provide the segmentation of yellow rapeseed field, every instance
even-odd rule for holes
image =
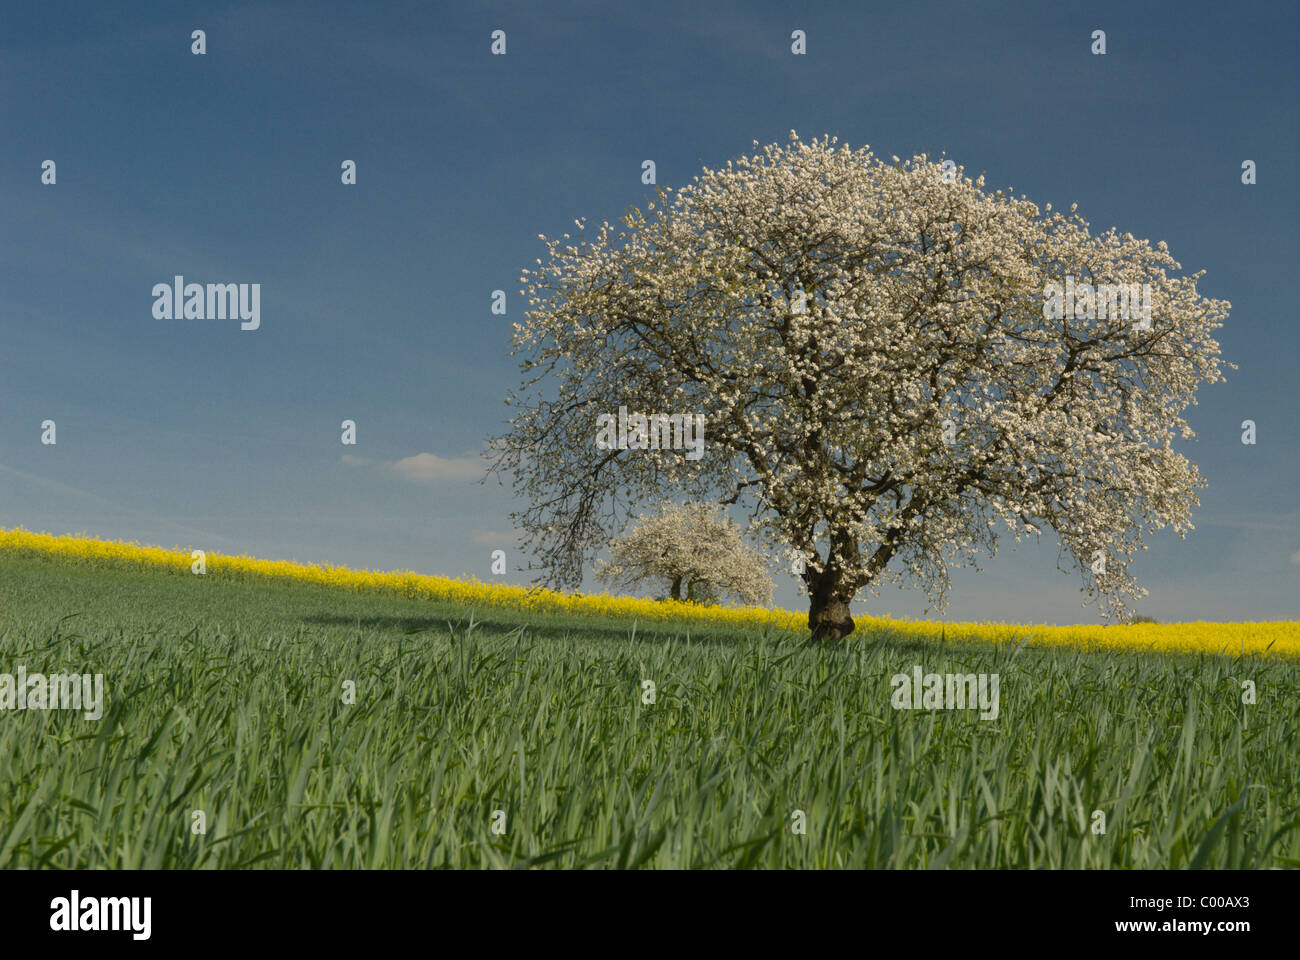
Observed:
[[[689,622],[752,629],[774,628],[798,632],[807,630],[806,614],[776,609],[705,606],[602,594],[562,593],[549,590],[417,574],[409,571],[376,572],[329,565],[303,564],[205,552],[207,576],[229,580],[293,581],[355,591],[383,593],[475,607],[495,607],[526,611],[634,619]],[[1300,621],[1224,623],[1199,622],[1160,624],[1054,626],[924,621],[861,616],[855,619],[860,632],[888,631],[907,638],[1075,646],[1085,649],[1300,656]],[[79,536],[59,536],[0,527],[0,552],[117,568],[159,570],[192,576],[191,551]]]

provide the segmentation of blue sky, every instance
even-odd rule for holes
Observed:
[[[502,430],[517,366],[507,355],[510,320],[521,319],[518,272],[543,253],[538,233],[560,234],[578,217],[612,221],[654,189],[639,182],[643,159],[656,161],[659,185],[676,185],[761,143],[827,133],[882,154],[941,153],[1040,204],[1078,205],[1092,225],[1164,241],[1187,270],[1207,270],[1200,291],[1234,305],[1219,339],[1234,370],[1189,412],[1200,439],[1184,447],[1209,480],[1189,538],[1159,536],[1135,568],[1151,595],[1138,608],[1163,620],[1300,618],[1300,538],[1296,283],[1298,13],[1291,3],[883,4],[170,4],[25,4],[6,11],[0,41],[0,524],[289,559],[488,578],[491,549],[508,549],[514,582],[527,582],[508,522],[509,491],[476,483],[484,439]],[[1057,547],[1046,539],[954,576],[950,619],[1094,622],[1076,576],[1057,571]],[[180,274],[196,282],[260,282],[262,327],[242,332],[237,321],[154,319],[151,288]],[[925,612],[920,593],[890,588],[854,609],[907,617]],[[789,576],[778,579],[778,604],[801,607]],[[491,290],[509,292],[507,317],[490,313]],[[340,445],[341,420],[357,421],[357,446]],[[791,30],[807,31],[808,55],[790,54]],[[507,55],[490,55],[492,30],[507,31]],[[1089,53],[1093,29],[1106,30],[1107,55]],[[357,162],[357,185],[340,184],[341,161]],[[57,445],[40,444],[42,420],[56,420]],[[191,30],[206,31],[207,54],[191,55]],[[1240,423],[1256,420],[1258,444],[1242,445]],[[1258,184],[1239,182],[1245,159],[1257,162]],[[57,185],[41,184],[41,163],[57,162]]]

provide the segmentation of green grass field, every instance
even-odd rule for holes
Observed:
[[[903,642],[859,634],[839,649],[820,650],[789,634],[687,632],[686,627],[477,610],[289,584],[234,583],[0,556],[0,673],[103,673],[107,689],[104,716],[95,722],[73,711],[0,711],[0,867],[114,868],[279,867],[962,867],[1073,868],[1292,867],[1300,865],[1300,662],[1280,658],[1192,657]],[[977,711],[894,710],[890,678],[918,664],[928,673],[997,673],[1001,681],[998,719],[981,721]],[[1257,702],[1242,704],[1244,680],[1255,682]],[[642,703],[645,680],[655,683],[655,703]],[[803,811],[807,833],[794,833],[794,811]],[[355,683],[356,703],[344,703],[345,681]],[[1105,834],[1092,832],[1097,810],[1105,815]]]

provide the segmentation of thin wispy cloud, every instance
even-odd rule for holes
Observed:
[[[477,456],[468,456],[445,458],[426,451],[415,455],[391,461],[374,460],[349,454],[342,455],[341,462],[351,467],[376,469],[396,474],[414,483],[436,483],[441,481],[478,479],[483,476],[485,469],[484,463]]]
[[[57,496],[87,501],[97,505],[105,515],[117,515],[148,521],[154,529],[162,528],[180,531],[206,544],[218,543],[225,544],[236,543],[229,538],[214,532],[197,528],[189,524],[123,504],[87,490],[11,467],[0,463],[0,471],[10,477],[45,490]],[[70,533],[83,531],[61,530],[51,530],[50,533]]]

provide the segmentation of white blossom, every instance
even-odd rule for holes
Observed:
[[[663,501],[654,514],[641,515],[626,534],[611,541],[609,562],[596,561],[596,575],[604,583],[622,583],[628,586],[649,581],[663,584],[671,599],[686,599],[692,595],[692,586],[703,586],[720,597],[728,595],[752,605],[771,604],[772,589],[764,558],[744,544],[741,529],[715,506],[695,503],[679,505]]]
[[[890,164],[826,138],[808,143],[792,137],[704,173],[678,192],[663,188],[651,217],[633,207],[618,230],[605,222],[574,248],[549,239],[547,261],[521,278],[531,307],[513,334],[526,382],[510,399],[515,413],[497,447],[496,469],[510,473],[529,509],[516,515],[549,583],[579,583],[585,558],[603,547],[631,509],[674,492],[693,499],[741,505],[751,528],[774,557],[795,549],[806,557],[811,626],[820,637],[837,638],[853,629],[848,606],[861,589],[910,579],[942,606],[950,567],[996,552],[1000,530],[1016,537],[1050,527],[1105,616],[1125,613],[1124,598],[1140,595],[1127,564],[1148,533],[1168,525],[1185,533],[1203,479],[1173,443],[1195,436],[1182,416],[1200,384],[1221,380],[1216,340],[1229,304],[1202,297],[1164,246],[1110,230],[1094,236],[1081,216],[1046,210],[959,173],[954,183],[925,155]],[[639,411],[705,411],[708,435],[703,459],[693,463],[674,450],[598,450],[593,441],[595,416],[622,404]],[[1122,319],[1044,318],[1044,289],[1068,275],[1092,284],[1148,283],[1153,295],[1149,330]],[[1103,574],[1091,572],[1097,550],[1106,556]],[[791,308],[799,291],[807,298],[803,313]]]

